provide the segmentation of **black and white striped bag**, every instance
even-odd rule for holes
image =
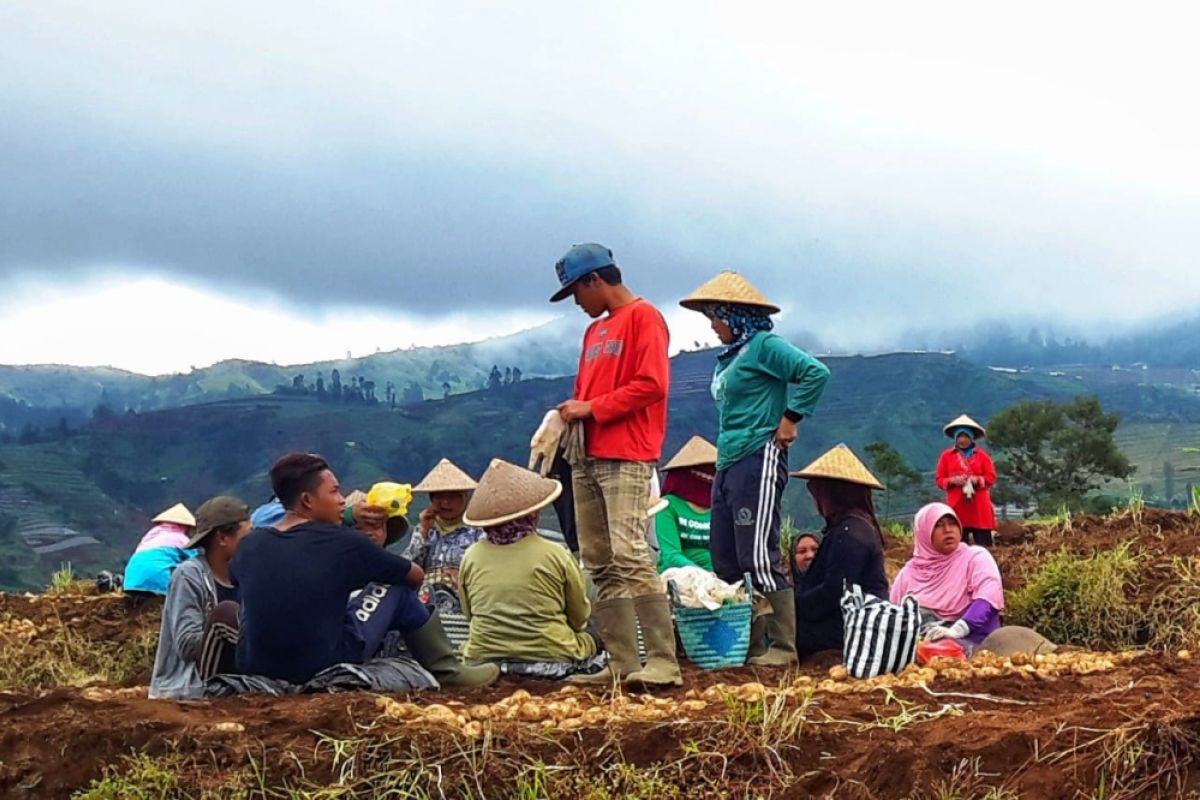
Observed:
[[[865,593],[856,583],[845,590],[841,601],[844,629],[843,663],[850,675],[856,678],[868,678],[887,673],[897,673],[915,661],[920,623],[919,605],[915,596],[907,595],[899,606]]]

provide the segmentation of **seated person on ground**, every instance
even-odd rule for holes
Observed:
[[[495,679],[496,673],[460,666],[437,620],[418,599],[416,592],[425,575],[407,559],[388,552],[369,538],[342,525],[345,502],[334,474],[321,456],[293,452],[280,458],[270,469],[272,487],[287,513],[272,527],[255,529],[241,543],[230,567],[240,598],[242,627],[237,653],[238,671],[303,684],[319,672],[338,663],[361,663],[375,654],[389,630],[402,631],[413,657],[445,685],[486,683]],[[351,593],[361,589],[361,593],[348,603]]]
[[[468,548],[484,537],[483,531],[464,522],[463,516],[476,482],[467,474],[447,459],[442,459],[414,488],[414,492],[428,493],[430,504],[420,514],[418,528],[404,554],[425,570],[426,578],[420,593],[422,601],[435,607],[443,613],[462,614],[459,586],[461,563]]]
[[[818,512],[826,521],[819,548],[806,572],[800,575],[794,588],[797,623],[797,651],[802,658],[827,650],[842,650],[845,643],[841,602],[845,585],[860,585],[864,593],[887,599],[888,584],[884,569],[883,536],[873,505],[872,490],[883,487],[846,445],[838,445],[794,475],[808,479],[808,488]]]
[[[403,515],[389,515],[387,510],[379,506],[373,506],[368,503],[366,493],[356,490],[346,497],[346,510],[343,516],[343,524],[357,529],[365,533],[377,544],[385,549],[390,548],[403,539],[409,528],[409,523]]]
[[[187,549],[199,547],[202,553],[180,564],[172,576],[164,607],[160,634],[149,691],[149,698],[188,699],[202,697],[205,681],[217,674],[234,672],[239,625],[237,595],[230,576],[229,565],[241,539],[251,530],[249,509],[240,499],[221,495],[207,501],[197,509],[195,532],[186,544]]]
[[[995,560],[985,547],[963,544],[961,526],[954,510],[944,503],[931,503],[920,509],[915,516],[913,532],[914,554],[897,575],[891,589],[891,601],[898,604],[906,595],[913,594],[931,624],[924,633],[927,641],[949,638],[957,640],[968,656],[973,654],[987,636],[999,629],[1004,600],[1001,577]]]
[[[597,638],[585,630],[591,613],[582,572],[569,550],[537,534],[539,511],[552,503],[562,490],[559,483],[496,458],[482,478],[466,513],[466,521],[483,529],[487,537],[470,548],[462,561],[461,598],[471,628],[463,655],[472,661],[499,661],[579,663],[593,658],[599,650]]]
[[[792,543],[790,568],[794,587],[798,585],[801,577],[807,573],[818,552],[822,535],[818,532],[806,531],[797,535]]]
[[[188,547],[188,542],[196,523],[194,516],[181,502],[154,517],[153,525],[143,537],[126,565],[123,585],[126,593],[166,595],[173,570],[181,563],[196,553]]]
[[[663,497],[669,505],[653,518],[659,549],[657,568],[660,573],[670,568],[696,566],[711,572],[713,567],[709,545],[713,478],[715,474],[717,455],[716,447],[699,436],[695,436],[664,466],[665,476],[662,487]]]

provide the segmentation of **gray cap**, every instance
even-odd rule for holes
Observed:
[[[187,544],[188,549],[196,546],[215,530],[251,519],[250,511],[246,503],[238,498],[230,496],[217,496],[206,501],[195,511],[196,526],[192,536]]]

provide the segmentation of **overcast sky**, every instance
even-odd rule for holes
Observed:
[[[632,288],[668,306],[721,268],[739,269],[787,310],[785,324],[847,349],[884,347],[903,331],[1021,315],[1087,325],[1135,324],[1194,307],[1200,299],[1200,105],[1195,100],[1200,61],[1194,12],[1104,4],[598,3],[80,3],[7,0],[0,13],[0,362],[107,363],[160,373],[237,355],[290,362],[302,336],[310,358],[481,338],[577,311],[548,305],[555,261],[574,241],[600,241],[613,248]],[[701,335],[703,320],[671,312],[680,343]]]

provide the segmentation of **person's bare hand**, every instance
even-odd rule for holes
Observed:
[[[434,524],[435,516],[435,512],[432,506],[428,506],[422,510],[419,516],[419,529],[422,534],[428,534]]]
[[[796,423],[785,417],[780,422],[775,434],[775,443],[785,450],[796,440],[798,433],[798,427]]]
[[[356,527],[365,530],[385,530],[388,517],[387,509],[379,506],[370,505],[364,500],[354,505],[353,514]]]
[[[963,475],[957,475],[952,477],[948,480],[949,485],[956,486],[964,486],[967,481],[967,476]]]
[[[414,588],[418,588],[423,584],[425,577],[425,572],[418,564],[413,563],[410,568],[407,578],[408,585]]]
[[[567,422],[590,419],[592,416],[591,402],[572,399],[564,402],[557,407],[561,417]]]

